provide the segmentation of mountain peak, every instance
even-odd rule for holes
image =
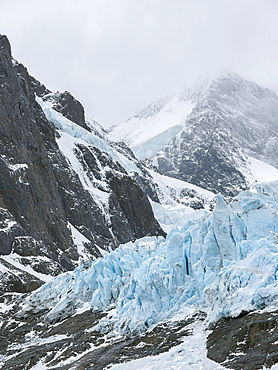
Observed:
[[[245,79],[238,74],[228,69],[217,70],[208,72],[196,79],[183,90],[180,94],[182,100],[186,100],[197,101],[207,96],[211,92],[220,89],[223,93],[223,90],[230,92],[233,91],[248,90],[253,89],[257,90],[259,89],[264,89],[260,87],[255,83]]]
[[[4,49],[8,55],[10,58],[11,56],[11,47],[8,39],[7,36],[3,35],[0,34],[0,49]]]
[[[225,68],[226,69],[212,70],[207,72],[201,75],[200,77],[196,78],[190,86],[202,85],[206,84],[210,84],[214,82],[220,80],[225,79],[244,80],[238,74],[230,70]]]
[[[255,181],[256,176],[248,163],[248,156],[278,168],[278,134],[278,96],[269,89],[260,86],[254,82],[246,80],[228,69],[207,73],[181,92],[163,99],[159,99],[142,110],[126,122],[116,127],[112,130],[113,139],[126,141],[139,159],[147,158],[154,163],[162,174],[180,179],[214,192],[220,192],[226,196],[232,196],[248,186],[249,181]]]

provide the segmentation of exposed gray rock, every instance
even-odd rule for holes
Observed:
[[[76,123],[82,127],[90,131],[90,127],[86,124],[85,119],[85,112],[83,107],[81,103],[77,100],[67,91],[61,93],[59,92],[54,93],[50,93],[46,95],[44,93],[43,98],[44,100],[49,101],[53,103],[53,109],[63,114],[63,116]]]
[[[13,244],[16,237],[20,235],[24,235],[24,231],[22,227],[17,223],[9,211],[5,209],[1,208],[0,209],[0,255],[5,255],[10,253],[12,249]]]
[[[161,99],[147,106],[121,125],[112,127],[110,135],[113,139],[124,140],[131,148],[139,159],[147,159],[158,167],[160,173],[192,183],[215,193],[220,192],[227,197],[231,197],[247,187],[250,179],[250,168],[247,155],[278,167],[278,96],[270,90],[259,86],[253,82],[245,80],[236,74],[228,71],[224,71],[216,76],[205,78],[176,95]]]
[[[0,273],[0,297],[4,293],[8,292],[25,293],[30,292],[40,287],[45,282],[31,274],[18,268],[6,261],[0,257],[0,264],[1,268]]]
[[[168,176],[177,178],[215,192],[220,192],[225,195],[231,197],[248,187],[248,183],[244,175],[240,172],[239,168],[246,166],[245,159],[242,155],[239,149],[234,143],[227,130],[223,128],[221,120],[217,116],[204,115],[200,110],[200,118],[192,117],[187,121],[188,126],[161,151],[158,154],[157,162],[159,171]],[[186,130],[190,127],[190,135]]]
[[[0,214],[0,254],[7,254],[12,251],[23,257],[22,261],[34,267],[35,271],[56,275],[57,271],[71,270],[79,263],[81,255],[73,240],[69,223],[87,239],[83,246],[87,256],[95,257],[100,256],[100,249],[116,248],[119,243],[146,235],[164,234],[155,220],[151,207],[146,196],[120,165],[115,162],[107,153],[103,153],[94,147],[76,146],[75,153],[88,177],[94,180],[96,188],[103,184],[110,200],[108,209],[97,203],[92,195],[83,185],[78,174],[72,168],[68,160],[59,149],[56,138],[60,135],[51,122],[49,122],[35,98],[35,94],[52,103],[54,109],[90,132],[98,131],[98,136],[105,139],[105,132],[98,126],[93,130],[94,123],[86,124],[83,106],[69,93],[52,93],[38,81],[30,76],[26,68],[12,59],[9,42],[5,36],[0,36],[0,206],[2,210]],[[38,259],[36,263],[30,264],[29,256],[44,256],[53,261],[53,265]],[[106,177],[100,174],[104,167],[110,175]],[[121,200],[127,193],[129,198],[124,205]],[[8,218],[10,223],[7,229]]]
[[[147,169],[148,169],[148,164],[144,164],[144,162],[137,159],[132,151],[125,143],[120,141],[121,142],[111,142],[111,145],[115,148],[126,157],[136,164],[137,168],[141,171],[141,175],[137,172],[133,172],[132,176],[139,185],[146,195],[151,198],[155,202],[160,203],[158,194],[159,190],[153,180]]]
[[[243,314],[236,318],[222,319],[217,323],[208,337],[207,341],[208,357],[213,360],[220,363],[224,366],[236,370],[252,370],[265,368],[269,368],[278,362],[278,350],[277,346],[278,336],[278,311],[273,312],[255,313]]]
[[[203,320],[202,314],[176,321],[160,324],[143,334],[123,337],[114,337],[108,338],[107,334],[97,331],[96,327],[100,319],[107,315],[107,313],[95,313],[89,310],[80,314],[76,314],[58,322],[53,326],[46,322],[41,314],[32,313],[28,318],[22,318],[16,315],[17,309],[16,304],[13,311],[2,315],[1,320],[3,324],[0,331],[0,354],[5,354],[6,360],[4,364],[5,369],[15,369],[22,370],[29,366],[33,366],[42,361],[49,369],[91,369],[100,370],[115,364],[134,359],[157,355],[169,351],[173,347],[182,343],[184,336],[192,336],[192,329],[188,326],[195,320]],[[7,300],[8,296],[3,298]]]

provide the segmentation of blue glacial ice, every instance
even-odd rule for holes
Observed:
[[[89,301],[93,310],[103,310],[114,307],[109,319],[103,318],[102,326],[112,323],[116,331],[126,332],[136,330],[143,330],[152,324],[170,317],[187,307],[205,310],[212,321],[223,316],[236,316],[242,312],[262,308],[275,302],[278,298],[278,182],[269,184],[256,185],[252,191],[246,191],[235,197],[229,206],[218,194],[215,210],[210,214],[203,215],[201,218],[187,221],[183,227],[173,229],[166,238],[147,237],[122,245],[117,249],[87,266],[82,265],[71,272],[59,276],[43,286],[28,297],[23,312],[35,312],[47,310],[46,320],[54,321],[74,313],[75,309]]]
[[[106,140],[102,139],[93,133],[87,130],[63,116],[62,114],[56,111],[52,107],[52,103],[47,101],[43,101],[41,98],[37,97],[35,98],[41,107],[47,119],[60,131],[68,134],[74,138],[82,140],[83,142],[93,146],[97,148],[101,151],[108,154],[115,161],[121,164],[121,165],[129,174],[133,171],[141,174],[141,170],[131,161],[123,155],[115,150]]]

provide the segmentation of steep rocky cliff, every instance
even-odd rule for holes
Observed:
[[[67,156],[57,144],[62,135],[46,116],[41,106],[36,99],[36,95],[44,98],[52,107],[53,112],[57,111],[60,119],[65,118],[69,124],[74,123],[93,137],[96,137],[93,129],[86,125],[83,106],[67,92],[53,94],[39,82],[30,76],[26,68],[12,59],[10,46],[6,37],[1,35],[0,40],[0,205],[0,263],[6,267],[2,269],[0,290],[28,291],[40,285],[47,274],[53,274],[72,269],[82,260],[101,255],[102,250],[114,249],[121,243],[147,235],[158,235],[163,233],[155,219],[147,197],[138,185],[121,165],[106,152],[84,142],[71,142],[72,136],[68,137],[75,159],[86,175],[78,174]],[[91,190],[82,180],[83,175],[90,179]],[[106,202],[99,202],[96,191],[106,198]],[[30,279],[30,273],[34,284],[26,284]],[[67,147],[67,137],[63,146]]]

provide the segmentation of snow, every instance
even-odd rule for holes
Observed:
[[[4,302],[0,302],[0,313],[4,313],[10,310],[14,307],[14,304],[13,303],[9,304],[6,304],[5,301]],[[1,320],[0,323],[2,324]]]
[[[212,140],[209,136],[213,135],[213,146],[219,153],[221,160],[215,162],[214,166],[219,167],[222,158],[228,167],[232,166],[240,172],[247,178],[249,184],[256,182],[274,181],[278,180],[277,144],[278,140],[278,98],[272,91],[260,87],[253,82],[246,81],[236,74],[224,69],[224,71],[207,74],[180,93],[163,99],[158,100],[136,114],[124,123],[113,127],[109,136],[116,140],[121,140],[127,143],[139,159],[147,158],[163,172],[177,174],[183,168],[182,161],[190,159],[192,165],[197,164],[202,167],[203,153],[200,158],[204,142]],[[208,137],[210,130],[205,122],[211,122],[212,118],[217,124]],[[241,189],[229,178],[232,191]],[[188,175],[196,177],[193,170],[189,169]],[[198,177],[202,179],[202,173]],[[224,136],[228,140],[223,140]],[[213,185],[215,189],[218,185]]]
[[[110,368],[113,370],[162,370],[160,369],[179,370],[187,369],[194,370],[212,370],[225,369],[222,366],[207,358],[206,341],[207,334],[205,332],[205,324],[197,321],[187,327],[194,330],[192,334],[183,338],[183,343],[170,349],[168,352],[160,354],[156,356],[149,356],[122,364],[114,365]]]
[[[18,269],[22,271],[24,271],[32,275],[45,282],[47,282],[51,280],[52,276],[44,274],[37,272],[30,267],[32,266],[26,266],[24,265],[20,262],[21,256],[15,253],[10,253],[9,255],[5,255],[1,256],[1,260],[2,259],[9,263]],[[32,258],[40,259],[46,261],[51,261],[49,258],[40,256],[37,256]],[[5,270],[5,267],[0,265],[0,270],[1,272],[4,267]],[[13,273],[17,273],[14,270]],[[28,257],[29,259],[33,257]]]
[[[25,164],[8,164],[8,168],[12,171],[17,171],[23,169],[27,169],[28,167],[28,165],[24,163]]]
[[[251,174],[252,172],[253,179],[251,178],[251,183],[255,181],[258,182],[269,182],[278,180],[278,169],[277,169],[269,164],[249,156],[248,158]]]
[[[31,368],[31,370],[47,370],[47,368],[42,361],[39,361],[38,363]]]
[[[36,345],[41,345],[45,343],[51,343],[59,341],[64,339],[68,339],[68,335],[59,335],[57,334],[46,338],[42,338],[36,337],[36,334],[32,331],[25,335],[25,342],[24,344],[12,345],[7,348],[10,350],[21,350]]]
[[[72,237],[74,243],[77,247],[79,256],[79,263],[84,262],[90,259],[91,257],[87,252],[86,247],[85,249],[84,243],[89,243],[90,245],[90,240],[89,240],[81,233],[69,222],[68,221],[68,226],[69,226],[71,231]]]
[[[211,203],[215,197],[215,194],[209,191],[181,180],[162,175],[152,170],[148,170],[153,179],[153,182],[157,185],[159,190],[158,192],[160,203],[157,203],[149,199],[155,216],[163,230],[168,233],[172,229],[177,226],[183,226],[185,222],[191,219],[199,218],[206,214],[209,210]],[[199,202],[202,201],[205,209],[195,210],[190,206],[190,203],[195,201]],[[182,193],[186,190],[192,192],[191,197]]]
[[[111,147],[108,142],[81,127],[64,117],[53,109],[51,103],[38,98],[37,99],[48,119],[53,123],[58,130],[60,136],[56,138],[60,150],[68,160],[73,170],[78,176],[83,186],[91,195],[103,212],[103,215],[107,213],[109,198],[109,192],[106,182],[94,178],[84,169],[79,157],[83,155],[78,148],[78,145],[85,145],[90,150],[89,144],[110,155],[116,161],[121,164],[128,174],[134,175],[134,172],[141,174],[141,170],[137,167],[135,163]],[[158,185],[159,189],[161,205],[152,203],[154,212],[163,229],[168,232],[176,225],[182,226],[185,221],[192,213],[192,217],[197,217],[201,212],[196,212],[189,206],[183,206],[173,199],[173,195],[177,200],[182,198],[181,193],[185,189],[196,192],[197,199],[191,197],[191,201],[195,200],[199,201],[198,197],[204,199],[206,208],[209,209],[209,202],[216,196],[210,192],[193,185],[180,180],[161,175],[149,169],[149,173],[153,179],[153,182]],[[184,109],[184,104],[177,96],[165,104],[164,111],[168,114],[174,111],[180,118],[189,108]],[[101,168],[100,172],[104,177],[106,168]],[[186,195],[184,200],[188,202],[188,198]]]
[[[139,159],[146,158],[151,158],[174,137],[177,133],[181,131],[184,122],[191,112],[195,105],[195,104],[190,101],[183,101],[180,96],[180,93],[160,103],[161,107],[157,108],[157,104],[153,104],[148,107],[124,123],[115,127],[109,136],[115,141],[120,140],[126,141]]]
[[[7,219],[6,221],[5,219],[5,226],[0,229],[0,231],[4,233],[4,232],[8,232],[12,227],[13,229],[13,226],[17,225],[17,222],[16,221]]]
[[[73,155],[70,153],[73,147],[73,143],[79,143],[88,146],[88,144],[98,149],[102,152],[106,153],[115,161],[121,164],[125,170],[129,173],[133,171],[140,173],[141,172],[134,163],[112,148],[107,141],[103,139],[91,132],[83,128],[65,117],[60,113],[54,110],[51,102],[44,101],[40,98],[36,97],[37,102],[38,102],[43,110],[45,115],[50,122],[58,129],[62,137],[61,140],[58,140],[61,146],[60,149],[66,153],[70,155],[71,160]],[[66,147],[66,140],[70,140],[69,144],[69,148]]]
[[[227,205],[222,197],[218,194],[216,208],[212,213],[204,215],[199,219],[187,221],[183,227],[171,230],[166,239],[151,237],[146,237],[124,245],[96,261],[87,270],[80,266],[72,273],[67,273],[55,278],[32,294],[27,300],[25,310],[49,310],[47,317],[50,321],[60,316],[70,314],[85,302],[90,302],[93,310],[104,310],[114,304],[115,310],[111,318],[102,318],[99,325],[100,331],[108,327],[116,333],[144,330],[162,320],[168,319],[187,307],[197,310],[201,309],[207,312],[209,321],[213,321],[225,316],[236,316],[244,310],[249,311],[274,303],[278,298],[278,182],[270,184],[255,185],[255,192],[245,191],[235,198],[231,205]]]
[[[173,205],[156,203],[149,198],[155,217],[164,231],[168,233],[173,229],[178,226],[182,227],[185,223],[187,221],[191,219],[198,219],[207,214],[207,211],[203,209],[199,210],[195,210],[187,206],[178,203]]]
[[[166,186],[170,187],[171,188],[182,190],[186,188],[196,191],[197,193],[202,195],[212,200],[215,196],[215,194],[205,189],[201,188],[197,186],[181,180],[163,175],[160,174],[152,170],[148,170],[149,172],[152,176],[155,182],[162,188]]]

